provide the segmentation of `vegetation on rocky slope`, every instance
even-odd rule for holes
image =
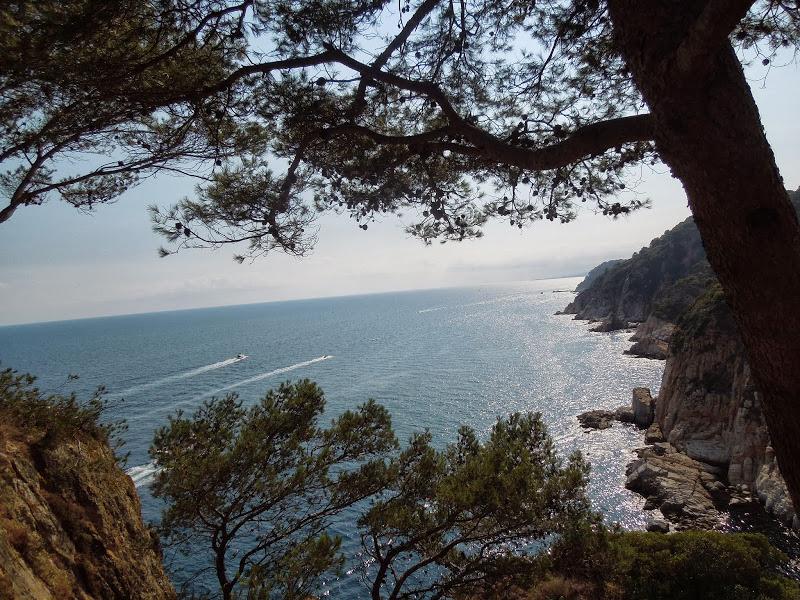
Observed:
[[[577,319],[613,319],[623,325],[628,321],[641,322],[652,316],[673,323],[717,280],[707,260],[701,238],[693,219],[690,217],[651,241],[649,245],[634,253],[631,258],[620,261],[606,261],[591,271],[600,270],[600,274],[586,279],[576,290],[580,293],[564,310],[564,314],[575,314]],[[788,193],[795,209],[800,209],[800,190]],[[608,262],[614,263],[605,269]]]
[[[712,321],[727,326],[726,328],[735,334],[736,327],[729,309],[725,301],[724,293],[721,287],[716,281],[712,281],[689,308],[677,316],[677,327],[670,341],[670,347],[673,352],[679,352],[694,338],[701,336],[706,328]]]
[[[762,405],[746,356],[744,344],[721,287],[704,258],[696,262],[699,236],[689,219],[669,231],[627,261],[618,264],[577,297],[575,304],[582,303],[583,314],[611,305],[624,308],[649,304],[646,322],[641,323],[631,341],[636,341],[630,352],[642,356],[666,358],[665,371],[656,403],[656,421],[646,437],[650,442],[665,441],[669,444],[646,451],[629,468],[628,487],[646,496],[652,509],[661,506],[662,512],[680,526],[709,527],[721,517],[715,509],[731,505],[755,507],[759,499],[770,513],[786,524],[797,523],[786,484],[778,468]],[[694,265],[689,274],[668,284],[669,274],[675,274],[688,264]],[[643,285],[636,274],[645,272],[662,274]],[[672,255],[668,248],[681,248],[690,258]],[[800,190],[790,194],[795,207],[800,206]],[[699,472],[709,485],[697,485]],[[654,297],[649,295],[654,288],[661,289]],[[719,497],[710,491],[723,490]]]
[[[652,312],[655,304],[667,293],[670,301],[662,310],[672,313],[680,306],[688,306],[693,298],[686,301],[682,286],[702,279],[710,272],[698,231],[690,217],[634,254],[631,258],[617,263],[596,278],[590,286],[582,291],[564,311],[581,319],[614,319],[622,321],[644,321]]]
[[[611,268],[624,261],[624,259],[611,259],[601,263],[589,271],[581,282],[576,286],[575,291],[580,292],[591,287],[598,278]]]
[[[769,544],[763,535],[694,531],[665,534],[642,532],[625,532],[598,527],[592,529],[579,529],[558,541],[542,562],[544,569],[543,582],[534,587],[528,598],[532,600],[641,600],[739,600],[800,599],[800,585],[778,573],[778,569],[787,564],[787,558]]]
[[[142,523],[139,500],[132,481],[119,467],[109,442],[120,426],[102,424],[99,420],[103,404],[101,394],[81,403],[75,396],[45,395],[36,388],[32,377],[5,370],[0,373],[0,599],[59,600],[95,598],[117,600],[174,598],[175,593],[162,567],[157,535]]]

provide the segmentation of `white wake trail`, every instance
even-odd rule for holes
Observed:
[[[147,485],[153,481],[155,475],[159,470],[156,466],[155,462],[152,461],[146,464],[132,467],[126,470],[125,473],[130,476],[136,488]]]
[[[288,372],[318,363],[333,358],[332,354],[323,356],[266,372],[239,381],[201,394],[192,398],[169,404],[169,405],[154,409],[149,407],[141,412],[127,417],[126,420],[129,423],[137,421],[150,416],[155,412],[160,412],[164,410],[173,410],[179,407],[188,405],[197,404],[199,400],[211,396],[232,390],[241,386],[263,380],[273,376]]]
[[[203,398],[212,395],[232,390],[238,387],[266,379],[272,376],[288,372],[333,358],[331,355],[325,355],[320,357],[263,373],[202,394],[189,402]]]
[[[439,306],[441,307],[437,307],[422,309],[417,311],[419,315],[420,314],[448,309],[453,307],[447,306]]]
[[[420,314],[450,309],[468,308],[498,303],[508,300],[520,298],[524,298],[526,294],[514,294],[486,300],[463,304],[454,305],[440,306],[422,309],[417,311]]]
[[[196,401],[208,396],[232,390],[238,387],[266,379],[270,377],[315,364],[333,358],[330,354],[266,372],[248,378],[203,394],[192,399],[172,404],[167,408],[172,409],[178,406],[196,402]],[[145,464],[132,467],[125,471],[133,481],[136,488],[150,484],[159,470],[154,461]],[[181,379],[222,366],[229,364],[231,360],[235,361],[238,359],[230,359],[173,377],[169,380]],[[158,384],[164,383],[165,380],[160,380]],[[137,420],[135,416],[128,420]]]
[[[121,391],[107,395],[110,397],[120,397],[133,394],[169,383],[193,377],[203,373],[226,367],[245,359],[234,357],[178,374],[172,375],[166,377],[152,382],[136,385]]]

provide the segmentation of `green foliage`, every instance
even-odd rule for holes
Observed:
[[[704,262],[695,267],[690,274],[676,281],[662,289],[654,300],[651,314],[666,321],[675,322],[694,302],[700,296],[713,284],[716,280],[708,264]]]
[[[0,212],[0,221],[6,220],[18,207],[43,204],[49,198],[58,198],[84,211],[112,201],[145,177],[161,170],[206,177],[215,163],[245,149],[256,151],[261,147],[256,123],[235,122],[227,114],[236,110],[237,94],[232,90],[225,94],[208,89],[221,80],[242,56],[242,40],[220,38],[234,27],[222,15],[199,15],[215,22],[214,32],[194,37],[198,16],[181,2],[156,3],[140,0],[80,0],[65,2],[55,0],[13,0],[0,7],[0,196],[7,204]],[[211,11],[216,2],[208,2],[205,8]]]
[[[691,217],[667,231],[661,236],[652,240],[649,246],[641,249],[629,259],[611,268],[598,278],[592,288],[620,289],[625,286],[635,289],[644,297],[652,298],[665,282],[671,284],[682,278],[693,275],[700,277],[709,270],[699,233]]]
[[[153,212],[154,227],[171,244],[165,255],[182,248],[248,242],[247,254],[255,256],[276,249],[303,255],[315,241],[311,223],[321,211],[345,211],[364,229],[383,212],[411,214],[408,231],[426,241],[476,238],[489,218],[499,219],[516,228],[544,219],[570,221],[585,201],[605,215],[618,216],[647,205],[624,182],[638,176],[640,164],[657,161],[648,119],[637,117],[643,101],[615,45],[614,26],[605,1],[553,0],[471,0],[457,4],[434,0],[278,0],[267,2],[228,0],[11,0],[0,9],[0,192],[7,201],[0,222],[19,208],[58,198],[84,210],[113,200],[144,177],[164,170],[199,176],[198,197],[180,202],[171,210]],[[760,0],[736,27],[733,40],[743,55],[768,56],[800,39],[800,13],[779,0]],[[284,173],[274,174],[266,165],[279,164]]]
[[[348,507],[362,512],[359,521],[365,554],[376,561],[365,570],[373,599],[454,596],[531,578],[531,560],[526,551],[585,520],[595,520],[584,491],[589,468],[577,453],[561,463],[539,415],[515,415],[497,421],[487,441],[481,442],[473,430],[463,426],[457,442],[437,451],[428,432],[413,436],[406,448],[399,452],[386,410],[371,401],[336,418],[327,429],[316,424],[324,409],[324,393],[308,380],[273,389],[256,405],[246,409],[234,394],[207,402],[189,418],[179,414],[157,432],[150,452],[159,467],[152,493],[168,501],[160,527],[168,545],[195,552],[199,546],[211,550],[209,565],[215,570],[223,598],[244,594],[249,598],[304,598],[315,591],[320,577],[341,567],[340,540],[326,533],[333,517]]]
[[[110,444],[118,461],[124,463],[127,456],[117,453],[123,444],[120,436],[127,428],[125,421],[103,422],[102,417],[109,403],[105,395],[105,389],[101,387],[87,400],[79,400],[75,393],[66,396],[58,394],[44,395],[35,385],[36,378],[29,374],[19,374],[8,367],[0,372],[0,409],[28,431],[42,435],[40,443],[53,444],[66,438],[71,438],[77,434],[87,435],[102,442]]]
[[[618,536],[612,543],[612,550],[620,562],[618,569],[627,575],[624,586],[630,596],[656,599],[687,600],[694,598],[713,600],[756,598],[782,598],[787,596],[773,594],[777,588],[773,584],[780,578],[771,574],[772,570],[787,559],[761,535],[747,534],[725,534],[717,532],[687,532],[669,536],[643,533],[630,533]],[[800,597],[800,587],[790,586],[794,591],[793,597]]]
[[[732,599],[785,600],[800,598],[800,584],[781,576],[776,570],[787,563],[787,557],[773,547],[763,535],[704,531],[682,532],[668,535],[642,532],[624,532],[597,526],[590,528],[585,526],[571,532],[558,541],[545,561],[549,571],[573,581],[591,584],[594,591],[591,597],[627,600],[728,600]]]
[[[678,319],[676,330],[670,341],[670,347],[675,353],[691,346],[692,341],[702,336],[708,327],[713,323],[717,326],[732,331],[737,331],[732,315],[726,301],[721,285],[715,280]]]
[[[586,289],[589,289],[600,276],[613,267],[618,265],[626,259],[613,259],[604,262],[598,265],[588,272],[582,281],[575,287],[575,292],[580,292]]]
[[[368,574],[373,600],[417,597],[451,597],[476,593],[499,584],[509,584],[530,574],[529,561],[523,550],[592,517],[584,490],[589,467],[577,453],[564,464],[556,455],[552,442],[538,414],[516,414],[496,422],[486,442],[481,442],[469,427],[461,427],[458,441],[441,450],[433,449],[430,434],[415,435],[393,465],[393,475],[387,487],[360,521],[364,552],[375,561]]]
[[[250,598],[267,598],[279,593],[284,598],[306,598],[320,575],[340,567],[339,539],[325,533],[332,516],[383,489],[388,473],[383,457],[397,446],[387,411],[372,400],[338,417],[325,429],[317,425],[325,405],[323,393],[315,384],[307,380],[270,390],[258,404],[245,409],[235,394],[209,401],[188,418],[179,413],[157,432],[150,452],[160,469],[153,486],[153,494],[169,502],[162,519],[162,530],[168,544],[195,553],[200,546],[211,550],[211,561],[225,599],[244,589]]]

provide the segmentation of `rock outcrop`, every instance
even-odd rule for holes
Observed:
[[[678,281],[691,275],[709,270],[699,234],[693,220],[690,218],[653,240],[649,246],[634,254],[632,258],[618,262],[605,270],[564,309],[564,314],[575,314],[576,319],[599,320],[618,324],[618,328],[627,327],[627,322],[644,322],[652,312],[660,297],[673,295],[668,290]]]
[[[590,429],[597,429],[599,430],[606,429],[612,426],[612,421],[615,417],[614,412],[605,410],[598,409],[585,412],[577,416],[578,420],[583,427]]]
[[[693,459],[677,450],[668,443],[660,443],[638,451],[639,458],[628,465],[626,487],[646,497],[646,509],[660,508],[661,513],[676,525],[678,529],[697,528],[713,529],[722,522],[721,510],[726,507],[729,499],[726,487],[720,480],[722,473],[720,468]]]
[[[632,396],[632,400],[633,422],[639,427],[645,429],[649,427],[653,423],[655,412],[655,402],[648,388],[637,387],[633,389]]]
[[[626,353],[646,358],[666,360],[668,351],[669,341],[675,329],[675,324],[664,320],[654,315],[650,315],[647,320],[639,325],[634,334],[629,340],[635,342]]]
[[[117,466],[112,452],[106,443],[80,432],[68,435],[56,442],[23,426],[0,410],[0,597],[24,600],[115,599],[123,600],[142,599],[154,600],[175,598],[175,594],[162,566],[157,536],[142,523],[139,499],[131,479]]]
[[[632,339],[631,354],[667,360],[653,416],[648,394],[634,392],[633,419],[641,427],[647,427],[645,442],[650,444],[630,466],[628,486],[648,497],[646,508],[661,507],[663,514],[681,526],[707,527],[718,521],[718,511],[725,508],[730,494],[730,505],[746,511],[757,500],[783,523],[798,526],[798,520],[773,454],[759,396],[747,365],[744,348],[720,287],[707,264],[694,223],[687,219],[627,261],[613,265],[563,311],[585,319],[602,319],[607,322],[641,321]],[[796,208],[800,207],[800,190],[789,194]]]
[[[597,279],[609,269],[624,261],[626,259],[611,259],[613,260],[608,260],[598,265],[589,271],[581,282],[575,287],[575,292],[580,292],[591,287],[596,279]]]
[[[794,514],[785,485],[780,477],[770,446],[769,436],[759,397],[752,380],[741,340],[720,288],[716,284],[680,319],[671,343],[660,392],[656,404],[656,420],[665,440],[690,458],[722,468],[724,477],[728,484],[753,489],[772,513],[787,524],[792,522]]]

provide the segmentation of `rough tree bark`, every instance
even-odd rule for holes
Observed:
[[[705,8],[717,0],[608,0],[618,46],[655,119],[655,138],[660,155],[683,185],[710,262],[721,283],[740,330],[757,387],[762,394],[767,423],[780,468],[795,506],[800,508],[800,228],[762,127],[758,110],[738,60],[726,36],[711,54],[679,47],[696,29]]]

